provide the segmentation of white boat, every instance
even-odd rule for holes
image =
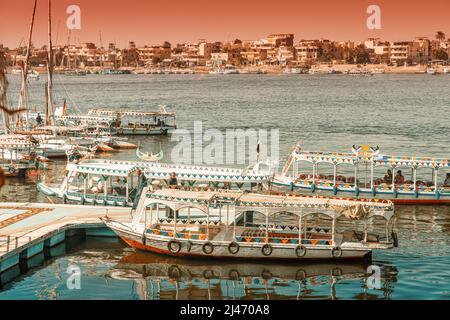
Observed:
[[[429,67],[428,69],[427,67],[426,73],[430,75],[435,75],[437,74],[437,70],[431,67]]]
[[[106,217],[101,220],[132,248],[163,254],[188,258],[193,257],[233,259],[290,260],[313,260],[366,259],[371,257],[372,249],[393,249],[397,238],[392,229],[392,219],[394,215],[394,205],[389,201],[352,200],[336,198],[327,198],[282,194],[277,195],[234,191],[206,191],[202,192],[167,189],[153,191],[146,189],[141,195],[132,221],[127,223],[117,222]]]
[[[31,142],[20,139],[8,139],[4,137],[0,137],[0,168],[4,171],[4,176],[9,177],[24,177],[28,170],[35,168],[35,161],[37,160],[37,156],[33,145]]]
[[[220,67],[216,68],[208,73],[212,74],[239,74],[239,70],[237,69],[232,65],[226,65],[226,66],[222,68]]]
[[[150,112],[127,110],[122,109],[118,110],[102,109],[92,109],[88,111],[88,116],[100,117],[108,119],[109,124],[109,128],[112,134],[125,135],[167,135],[176,129],[175,118],[175,114],[166,110],[164,106],[160,106],[160,111]]]
[[[66,153],[72,149],[72,145],[67,144],[66,140],[62,139],[49,139],[38,143],[37,148],[37,149],[41,151],[44,156],[44,157],[51,158],[64,158],[66,157]]]
[[[31,80],[33,80],[38,81],[40,78],[40,76],[38,72],[34,70],[30,71],[27,78]]]
[[[383,74],[385,73],[385,69],[381,68],[376,68],[372,70],[371,73],[374,74]]]
[[[171,164],[167,163],[145,162],[96,159],[91,159],[73,163],[68,163],[66,167],[67,175],[61,183],[53,185],[47,185],[43,183],[37,183],[38,190],[49,196],[54,196],[64,200],[82,204],[91,203],[110,205],[132,206],[141,187],[142,182],[147,181],[149,185],[163,187],[167,184],[170,177],[174,172],[179,183],[183,188],[201,190],[223,188],[251,189],[256,186],[260,189],[267,189],[269,183],[273,176],[273,171],[262,164],[258,164],[251,168],[242,169]],[[109,187],[100,192],[88,188],[91,179],[101,179],[105,186],[109,183]],[[115,187],[122,187],[116,190]]]
[[[300,145],[297,145],[290,154],[282,171],[274,176],[273,183],[274,187],[288,188],[308,194],[319,194],[325,196],[341,195],[345,197],[369,197],[377,199],[389,199],[396,204],[427,205],[450,204],[450,185],[446,182],[442,183],[438,180],[444,180],[450,166],[450,160],[422,157],[385,155],[380,153],[380,148],[365,145],[352,147],[352,152],[346,153],[315,151],[302,150]],[[411,174],[400,177],[396,177],[395,171],[403,170]]]

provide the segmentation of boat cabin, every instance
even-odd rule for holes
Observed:
[[[415,199],[420,200],[424,198],[439,200],[450,200],[450,160],[419,157],[391,156],[379,154],[379,148],[364,146],[354,148],[353,153],[318,152],[310,151],[302,151],[297,148],[290,156],[281,174],[275,177],[274,185],[282,186],[315,192],[325,191],[335,195],[342,192],[352,194],[356,196],[363,194],[371,196],[392,199]]]

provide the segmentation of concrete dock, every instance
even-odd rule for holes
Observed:
[[[119,221],[131,221],[131,208],[88,206],[28,203],[0,203],[0,274],[19,264],[19,260],[28,259],[40,253],[46,248],[50,248],[59,244],[67,238],[83,232],[88,236],[115,236],[115,234],[104,225],[99,218],[107,216]]]

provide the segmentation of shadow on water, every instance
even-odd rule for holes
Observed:
[[[134,281],[137,295],[140,299],[311,299],[336,299],[340,298],[338,287],[349,285],[358,293],[354,297],[344,296],[346,298],[368,299],[372,298],[381,299],[389,298],[390,287],[396,282],[397,271],[395,267],[387,267],[381,272],[376,294],[371,293],[371,275],[368,262],[341,262],[337,263],[315,262],[300,263],[290,262],[281,264],[272,262],[242,263],[231,261],[214,262],[203,260],[191,260],[172,258],[145,252],[133,252],[122,259],[105,274],[108,278],[125,281]]]
[[[133,299],[327,299],[389,299],[391,291],[397,280],[397,270],[395,266],[378,264],[381,268],[379,283],[371,281],[370,262],[339,262],[335,263],[313,262],[304,263],[286,262],[282,264],[274,262],[249,263],[233,261],[186,260],[133,250],[127,247],[118,239],[78,236],[27,260],[22,261],[19,265],[1,274],[0,298],[13,299],[88,299],[92,298]],[[66,268],[71,265],[78,265],[81,270],[83,290],[68,290],[67,283],[69,275]]]

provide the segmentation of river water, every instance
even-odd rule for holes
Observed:
[[[352,144],[380,145],[381,153],[449,158],[450,76],[406,75],[378,75],[371,77],[335,75],[138,75],[111,76],[88,75],[84,77],[56,76],[55,100],[59,105],[68,96],[68,106],[84,113],[92,107],[125,108],[156,110],[161,103],[176,113],[178,128],[192,130],[194,121],[202,121],[203,129],[216,128],[223,132],[227,129],[278,129],[280,137],[279,147],[280,163],[284,161],[291,147],[299,140],[304,149],[349,152]],[[35,259],[36,267],[21,266],[22,276],[7,282],[8,275],[1,275],[0,299],[226,299],[450,299],[450,206],[397,206],[395,228],[399,237],[399,248],[374,253],[371,269],[380,274],[380,282],[372,283],[367,264],[252,264],[237,262],[186,261],[133,251],[119,240],[94,238],[80,239]],[[36,192],[36,178],[9,179],[1,192],[0,201],[50,201]],[[152,138],[129,138],[149,151],[157,152],[161,146],[169,160],[174,143],[167,137]],[[44,98],[43,80],[30,83],[29,105],[41,108]],[[50,164],[45,178],[48,183],[62,180],[65,164],[62,160]],[[69,289],[67,267],[74,264],[81,268],[81,290]],[[17,104],[18,76],[10,76],[10,101]],[[109,156],[124,159],[136,159],[133,151],[123,151]]]

